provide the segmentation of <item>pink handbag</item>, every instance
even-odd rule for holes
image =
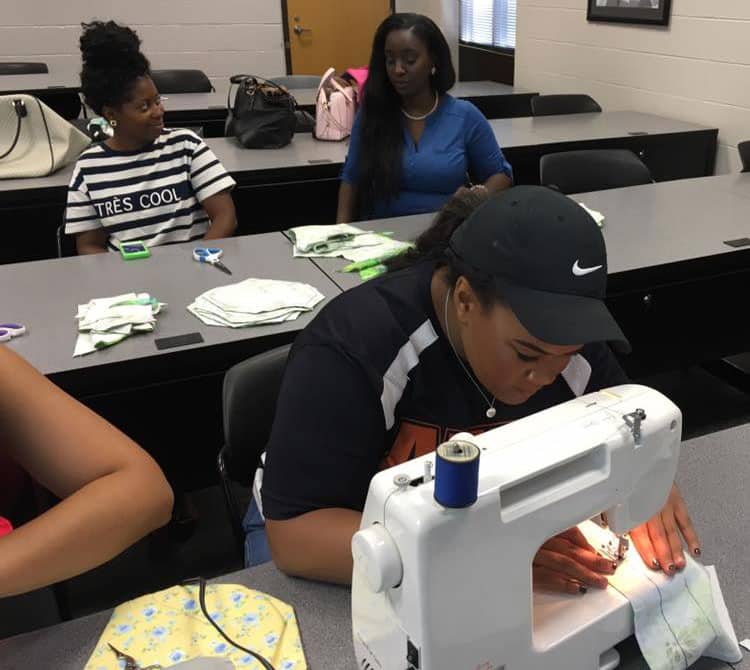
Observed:
[[[357,96],[358,104],[361,105],[362,103],[364,92],[364,86],[368,76],[368,67],[362,67],[358,68],[348,68],[345,72],[345,74],[352,78],[357,84]]]
[[[342,85],[334,75],[335,69],[330,67],[323,76],[318,87],[316,102],[316,115],[315,126],[313,134],[316,139],[330,141],[338,141],[346,139],[351,133],[357,106],[355,90],[350,86]]]

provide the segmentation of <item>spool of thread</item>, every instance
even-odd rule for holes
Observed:
[[[464,440],[451,440],[438,446],[436,452],[436,465],[434,491],[435,500],[444,507],[455,508],[462,508],[470,506],[476,502],[478,494],[478,484],[480,449],[472,443]]]

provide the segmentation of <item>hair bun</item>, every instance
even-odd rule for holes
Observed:
[[[83,32],[80,38],[80,48],[84,65],[96,69],[106,69],[129,66],[141,58],[140,47],[141,41],[137,34],[130,28],[118,25],[115,21],[95,21],[90,23],[82,23]]]

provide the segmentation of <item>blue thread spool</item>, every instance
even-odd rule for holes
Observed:
[[[454,508],[464,508],[472,505],[477,501],[480,451],[478,447],[470,442],[462,440],[451,440],[438,446],[436,452],[436,466],[434,490],[434,497],[437,502],[445,507]]]

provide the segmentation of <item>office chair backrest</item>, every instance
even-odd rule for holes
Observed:
[[[244,485],[250,485],[261,455],[269,438],[275,412],[277,399],[286,363],[291,345],[285,345],[254,356],[232,367],[225,375],[223,389],[224,458],[227,474],[232,480]]]
[[[311,75],[289,75],[285,76],[272,77],[271,81],[290,90],[308,88],[317,88],[322,77]]]
[[[542,185],[554,187],[566,194],[594,191],[651,183],[653,180],[648,167],[630,150],[618,149],[603,149],[601,150],[584,150],[547,154],[542,157],[540,163],[540,181]]]
[[[39,93],[37,97],[48,106],[65,119],[69,121],[73,121],[79,117],[82,109],[82,103],[79,94],[73,90],[61,91]]]
[[[738,144],[738,149],[743,167],[741,172],[750,172],[750,139],[749,141],[745,141]]]
[[[49,71],[46,63],[38,62],[0,62],[0,75],[17,75],[40,74],[47,74]]]
[[[212,92],[214,88],[205,73],[200,70],[188,69],[172,69],[168,70],[152,70],[151,76],[158,91],[162,94],[195,93],[199,93]]]
[[[57,257],[59,258],[75,256],[77,255],[77,249],[75,235],[69,235],[65,233],[65,215],[63,215],[63,220],[56,230],[56,239]]]
[[[559,95],[539,95],[531,98],[532,116],[543,116],[565,114],[588,113],[601,112],[602,108],[594,99],[587,95],[583,94],[563,94]]]

